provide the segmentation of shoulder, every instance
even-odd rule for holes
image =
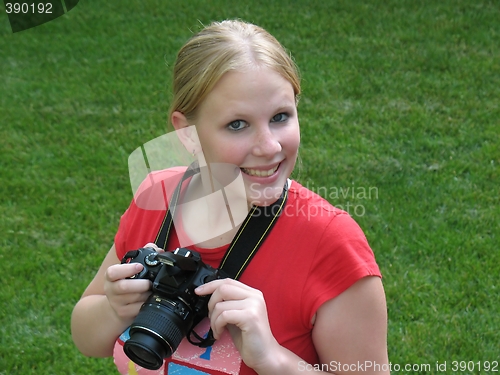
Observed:
[[[186,167],[174,167],[163,170],[151,172],[145,177],[137,188],[132,187],[133,193],[133,201],[138,208],[149,210],[165,210],[168,205],[168,202],[178,182],[186,170]]]
[[[166,181],[174,181],[178,182],[179,177],[186,171],[187,167],[180,166],[178,167],[174,167],[162,170],[154,171],[149,173],[141,178],[141,182],[138,187],[134,188],[132,185],[134,196],[150,189],[154,186],[160,184],[164,183]]]
[[[186,167],[176,167],[149,173],[136,188],[132,187],[134,193],[130,205],[121,217],[119,227],[115,237],[115,244],[117,255],[119,259],[129,250],[138,248],[149,242],[153,242],[164,218],[168,203],[172,194],[186,169]]]
[[[361,228],[348,212],[335,207],[325,199],[293,180],[289,190],[290,206],[286,207],[285,216],[290,217],[289,224],[295,228],[294,233],[306,236],[311,243],[316,243],[319,252],[323,251],[329,255],[336,254],[341,255],[343,259],[348,259],[350,256],[358,259],[360,252],[368,259],[373,258],[373,253],[369,245],[365,235]]]
[[[335,218],[341,216],[349,216],[347,212],[335,207],[325,199],[293,180],[289,188],[289,201],[286,208],[285,213],[288,216],[292,216],[300,221],[304,221],[310,225],[318,226],[323,226],[327,225]]]

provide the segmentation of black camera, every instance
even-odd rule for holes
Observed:
[[[120,263],[141,263],[144,267],[142,271],[130,278],[137,279],[148,279],[153,282],[151,295],[142,306],[139,313],[130,327],[130,339],[125,342],[124,351],[131,360],[143,367],[152,370],[160,368],[164,359],[171,356],[178,347],[183,338],[187,336],[191,343],[205,347],[211,345],[214,341],[209,339],[204,340],[192,330],[202,319],[208,315],[208,301],[211,296],[199,296],[195,294],[194,289],[203,284],[218,278],[217,270],[202,262],[200,254],[195,251],[184,248],[179,248],[172,252],[157,252],[151,248],[142,248],[127,253]],[[193,342],[190,337],[192,333],[200,342]]]

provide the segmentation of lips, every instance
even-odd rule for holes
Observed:
[[[260,177],[268,177],[274,174],[278,169],[280,165],[281,164],[279,164],[274,167],[270,169],[259,169],[245,168],[241,168],[242,172],[251,176]]]

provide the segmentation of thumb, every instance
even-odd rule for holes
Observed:
[[[164,249],[162,249],[159,247],[154,243],[148,243],[142,247],[145,248],[151,248],[158,252],[164,252]]]

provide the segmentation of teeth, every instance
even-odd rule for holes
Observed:
[[[270,176],[275,173],[279,166],[279,165],[274,168],[266,171],[264,170],[257,170],[253,169],[241,168],[243,172],[249,175],[253,176],[262,177],[266,177]]]

